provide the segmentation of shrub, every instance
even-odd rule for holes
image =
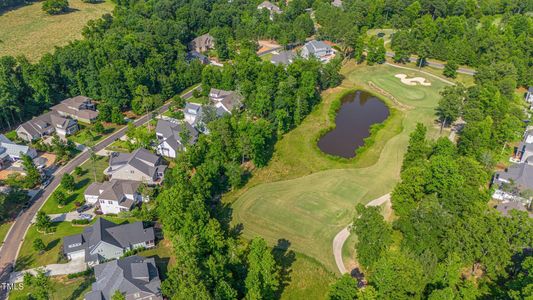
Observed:
[[[70,222],[74,225],[86,225],[90,223],[90,220],[84,219],[75,219]]]
[[[87,270],[75,273],[69,274],[67,276],[68,279],[73,279],[75,278],[88,276],[93,274],[93,269],[91,268],[87,269]]]
[[[44,252],[44,251],[46,247],[42,239],[40,238],[38,238],[33,241],[33,248],[34,250],[39,252],[40,253]]]
[[[47,0],[45,1],[44,1],[42,6],[42,10],[51,15],[55,15],[67,12],[68,10],[68,6],[69,4],[67,0]]]

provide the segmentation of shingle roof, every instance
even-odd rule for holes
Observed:
[[[258,5],[258,9],[263,9],[265,8],[276,13],[280,13],[282,12],[279,6],[278,6],[274,4],[269,1],[263,1],[262,3]]]
[[[84,229],[83,233],[75,235],[67,236],[63,238],[64,244],[64,253],[69,253],[77,251],[81,249],[86,249],[86,257],[90,258],[88,255],[91,250],[102,241],[121,248],[127,248],[134,244],[138,244],[146,241],[155,240],[155,234],[152,227],[144,228],[143,223],[142,222],[138,222],[121,225],[116,224],[103,218],[98,218],[93,225]],[[81,238],[84,244],[80,247],[72,248],[68,248],[68,245],[74,244],[73,240],[78,242]]]
[[[190,44],[190,48],[194,49],[199,48],[210,48],[214,47],[214,38],[208,33],[203,35],[199,36],[192,40]]]
[[[271,61],[274,64],[283,64],[287,65],[293,62],[296,57],[297,57],[296,53],[295,53],[291,51],[281,51],[280,53],[272,56]]]
[[[237,108],[242,105],[241,98],[239,94],[234,91],[228,91],[216,89],[212,88],[210,91],[211,101],[220,103],[225,107],[227,111],[231,111],[235,108]],[[216,98],[221,98],[221,100],[215,99]]]
[[[502,213],[502,215],[506,216],[509,215],[509,212],[514,209],[514,210],[523,211],[527,211],[527,210],[522,204],[517,202],[511,201],[512,202],[501,203],[496,206],[496,210],[497,210]]]
[[[309,53],[315,53],[319,51],[324,51],[333,49],[328,45],[322,41],[319,41],[313,40],[311,41],[306,43],[304,46],[305,47],[308,49]]]
[[[131,153],[122,153],[116,152],[112,153],[111,157],[109,162],[110,166],[114,166],[119,168],[125,165],[129,165],[133,167],[149,177],[153,177],[158,169],[160,161],[160,157],[143,148],[140,148]]]
[[[161,282],[154,258],[146,258],[135,255],[94,266],[96,281],[92,286],[92,292],[86,295],[85,299],[111,299],[116,290],[118,290],[126,295],[127,300],[131,298],[127,297],[139,293],[139,298],[148,299],[151,295],[153,300],[162,299],[160,288]]]
[[[121,206],[130,208],[135,202],[135,201],[126,197],[126,195],[134,195],[137,191],[141,182],[136,181],[126,180],[117,180],[115,179],[110,181],[104,182],[101,186],[102,193],[99,195],[99,199],[115,201],[118,201]]]
[[[533,190],[533,166],[526,162],[527,163],[514,164],[509,167],[506,171],[502,172],[496,172],[498,178],[510,181],[513,181],[516,186],[521,190],[525,190],[529,189]]]

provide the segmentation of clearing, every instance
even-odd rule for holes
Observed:
[[[53,51],[55,46],[65,46],[71,41],[82,38],[81,30],[86,25],[89,20],[100,18],[103,15],[112,11],[114,6],[109,0],[108,1],[96,4],[85,3],[80,0],[70,0],[69,4],[71,11],[67,13],[53,16],[49,15],[42,11],[42,2],[37,2],[24,6],[18,7],[12,10],[0,13],[0,41],[2,41],[0,48],[0,56],[9,55],[16,56],[21,55],[25,55],[30,61],[35,62],[44,54]]]
[[[429,138],[438,138],[439,128],[435,121],[435,108],[440,97],[439,92],[447,84],[435,78],[425,76],[416,70],[399,69],[390,65],[368,66],[350,62],[341,69],[345,79],[341,86],[323,93],[323,101],[305,120],[300,126],[286,135],[277,143],[274,156],[269,165],[257,171],[245,187],[226,195],[223,201],[232,203],[235,224],[243,223],[245,237],[262,236],[273,245],[283,239],[290,242],[292,250],[305,254],[323,264],[328,271],[338,273],[332,252],[331,243],[334,236],[352,220],[355,203],[364,203],[390,192],[399,179],[400,169],[410,133],[419,121],[429,126]],[[316,148],[316,138],[321,129],[328,127],[333,120],[329,120],[328,113],[332,102],[345,92],[361,88],[378,95],[377,89],[393,96],[396,100],[383,99],[394,110],[384,127],[376,134],[374,145],[353,159],[331,159]],[[425,77],[431,86],[407,86],[394,76],[401,71],[410,77]]]

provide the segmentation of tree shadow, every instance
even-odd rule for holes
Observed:
[[[85,179],[81,180],[75,184],[75,187],[77,190],[82,188],[89,184],[90,180],[89,178],[83,178]],[[84,174],[86,174],[88,171],[89,170],[84,170]]]
[[[165,257],[163,258],[158,255],[156,255],[151,257],[155,259],[156,266],[158,269],[161,280],[165,280],[167,277],[168,271],[168,267],[170,259],[169,257]]]
[[[68,300],[74,300],[79,299],[82,295],[87,289],[87,288],[91,286],[94,280],[94,276],[92,275],[87,275],[89,276],[85,276],[83,281],[72,293],[67,299]]]
[[[45,251],[49,251],[53,249],[56,245],[57,246],[60,241],[60,239],[55,239],[53,240],[46,245],[45,250]]]
[[[17,271],[21,271],[27,269],[30,264],[34,262],[34,258],[32,256],[28,255],[20,257],[16,260],[15,269]]]
[[[280,286],[277,292],[277,298],[280,298],[285,288],[289,285],[291,281],[292,265],[296,261],[296,257],[295,252],[289,249],[291,244],[289,240],[283,239],[279,239],[274,247],[272,251],[274,258],[280,268]]]

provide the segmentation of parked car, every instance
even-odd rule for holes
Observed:
[[[86,220],[90,220],[94,217],[92,215],[88,214],[79,214],[79,219]]]
[[[79,213],[81,213],[90,209],[91,207],[92,209],[92,205],[88,204],[85,204],[76,209],[76,211]]]
[[[46,188],[52,181],[53,180],[53,176],[50,176],[49,178],[45,180],[42,184],[42,188]]]

